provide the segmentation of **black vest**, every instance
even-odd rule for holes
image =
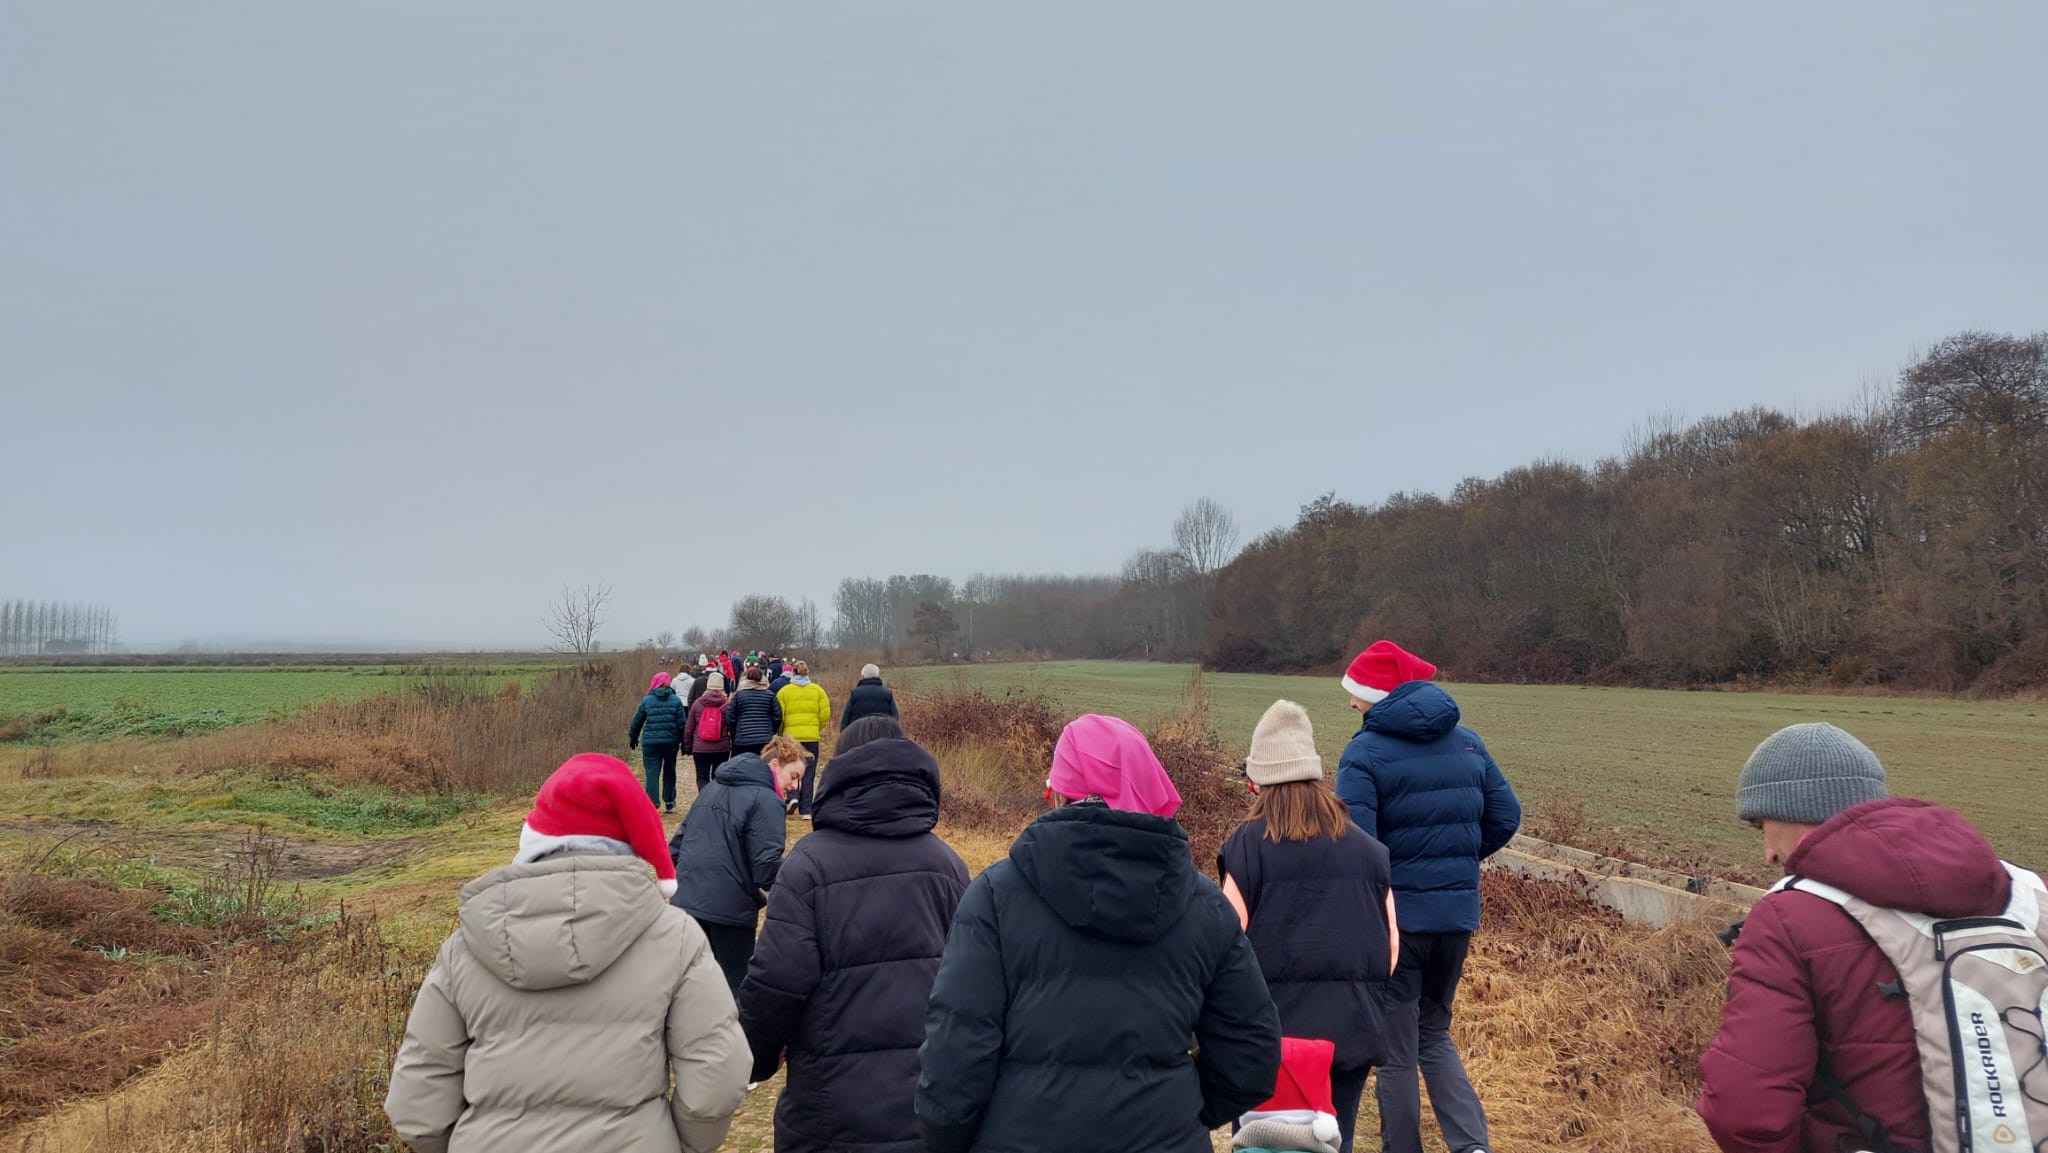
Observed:
[[[1390,947],[1385,905],[1391,882],[1388,850],[1353,824],[1342,838],[1276,842],[1267,838],[1265,820],[1255,819],[1237,827],[1219,852],[1219,872],[1235,881],[1251,917],[1247,931],[1280,1016],[1284,1036],[1328,1039],[1336,1044],[1336,1068],[1349,1069],[1383,1062],[1388,1052],[1376,990],[1389,977]]]

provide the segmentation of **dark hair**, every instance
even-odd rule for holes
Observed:
[[[897,719],[882,715],[874,715],[861,718],[842,730],[835,744],[834,755],[847,752],[866,744],[885,739],[908,739]]]

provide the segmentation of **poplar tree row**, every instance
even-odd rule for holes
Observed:
[[[17,598],[0,601],[0,655],[30,655],[50,653],[104,653],[113,651],[119,642],[118,621],[111,609],[102,605],[73,602],[36,601]]]

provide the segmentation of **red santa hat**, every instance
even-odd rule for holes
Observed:
[[[674,865],[668,854],[664,824],[640,781],[623,761],[603,754],[585,753],[571,757],[544,781],[523,827],[516,861],[531,861],[560,851],[628,851],[651,865],[664,899],[673,895],[677,887]]]
[[[1336,1153],[1341,1141],[1341,1131],[1335,1113],[1331,1077],[1335,1043],[1330,1040],[1283,1037],[1282,1060],[1272,1099],[1240,1117],[1241,1128],[1233,1140],[1233,1148],[1295,1151],[1299,1153]]]
[[[1377,703],[1385,699],[1394,689],[1407,682],[1429,680],[1438,672],[1437,667],[1407,651],[1391,641],[1383,639],[1375,642],[1352,661],[1340,682],[1349,693],[1370,703]]]

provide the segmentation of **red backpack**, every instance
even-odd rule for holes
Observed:
[[[723,702],[713,706],[708,700],[698,719],[695,736],[697,740],[712,743],[720,742],[724,736]]]

